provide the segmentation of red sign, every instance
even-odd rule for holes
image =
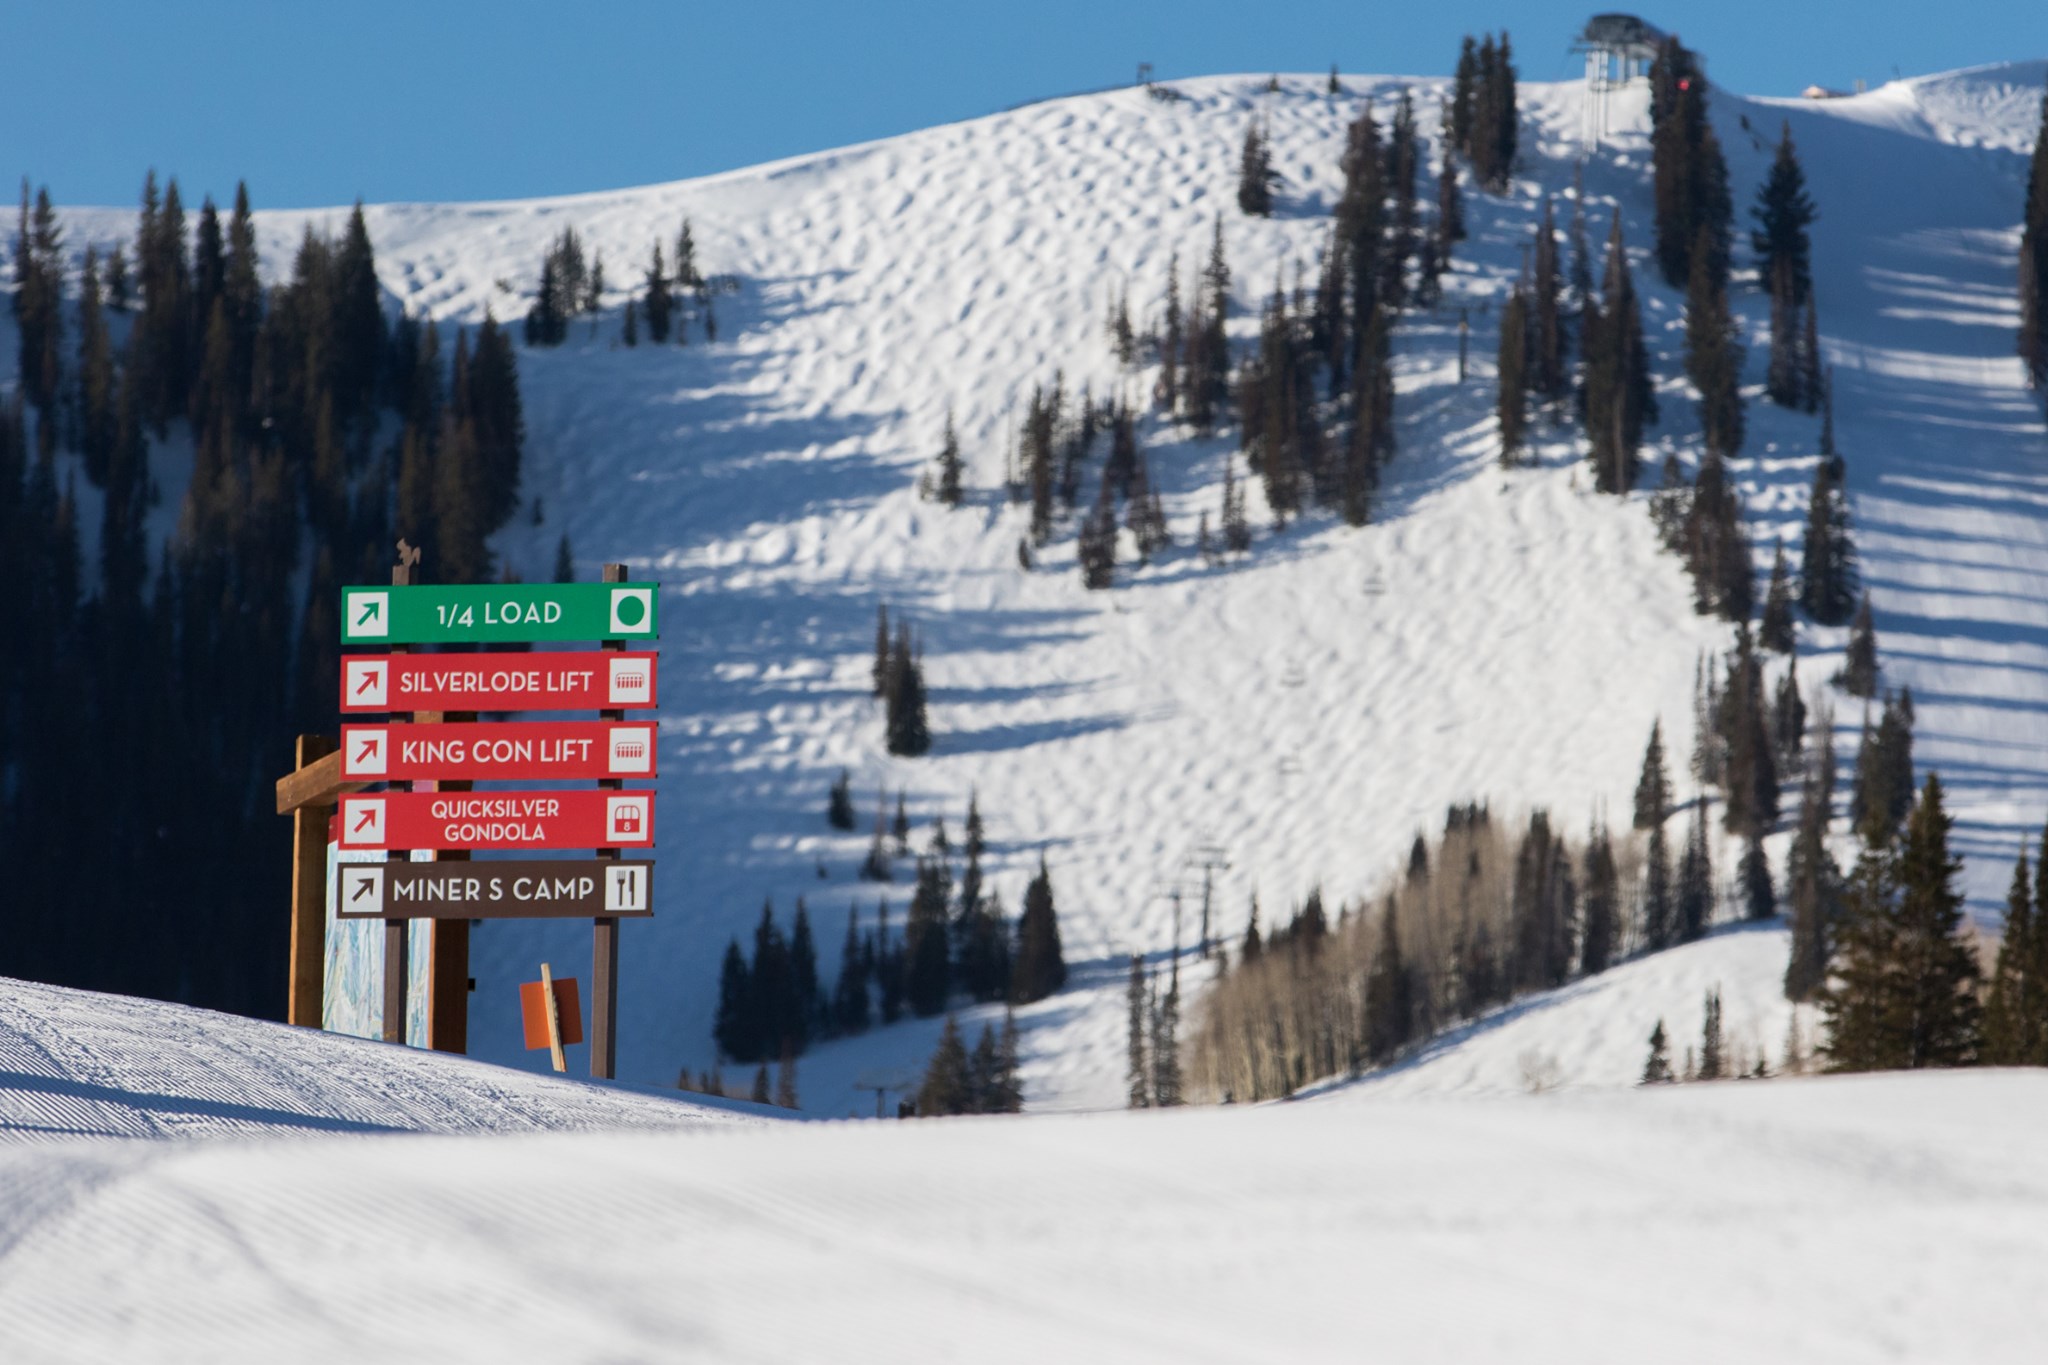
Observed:
[[[520,992],[523,1030],[527,1050],[552,1047],[546,1017],[546,993],[542,981],[521,983]],[[552,982],[560,1044],[565,1047],[583,1042],[578,984],[575,978],[555,978]]]
[[[347,714],[423,711],[481,711],[586,710],[647,708],[655,706],[657,653],[563,651],[559,652],[389,655],[349,655],[342,658],[341,709]]]
[[[346,725],[342,727],[342,776],[344,781],[593,779],[653,777],[656,772],[657,726],[651,722],[525,722],[521,723],[481,723]]]
[[[344,796],[340,802],[339,845],[344,850],[439,849],[528,849],[539,850],[652,847],[654,792],[591,791],[483,793],[403,792]]]

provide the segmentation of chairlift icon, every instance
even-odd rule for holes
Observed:
[[[650,699],[652,682],[651,671],[647,661],[642,659],[613,659],[609,666],[609,700],[615,704],[643,704]]]

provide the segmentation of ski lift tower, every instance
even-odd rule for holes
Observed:
[[[1573,51],[1583,53],[1586,59],[1586,92],[1582,138],[1588,152],[1597,147],[1610,130],[1608,122],[1610,95],[1645,77],[1665,34],[1639,17],[1615,12],[1593,15],[1573,45]]]

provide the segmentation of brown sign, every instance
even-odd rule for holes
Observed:
[[[520,991],[524,1040],[527,1049],[574,1046],[583,1042],[578,984],[575,978],[555,978],[546,983],[538,981],[520,984]],[[547,985],[552,986],[557,1016],[558,1038],[551,1038],[546,1009]]]
[[[345,863],[338,869],[336,914],[341,918],[406,919],[473,919],[543,917],[584,918],[651,916],[651,860],[548,860],[488,862],[401,862]]]

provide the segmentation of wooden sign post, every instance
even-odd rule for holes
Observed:
[[[466,1049],[469,924],[484,917],[588,916],[593,922],[592,1075],[615,1077],[619,919],[651,915],[652,863],[620,855],[654,846],[654,792],[624,787],[657,774],[657,725],[626,721],[627,712],[656,706],[656,688],[658,584],[627,582],[625,565],[607,563],[597,584],[432,586],[417,582],[418,552],[402,542],[390,586],[342,589],[342,643],[389,651],[343,656],[339,680],[341,711],[362,721],[344,727],[341,747],[323,736],[302,736],[295,770],[277,783],[277,809],[296,817],[290,1020],[317,1028],[322,1018],[325,829],[334,814],[339,849],[386,854],[383,862],[343,864],[337,875],[336,918],[385,920],[382,1034],[387,1041],[405,1042],[410,920],[428,919],[427,1045],[452,1052]],[[415,645],[600,641],[600,652],[413,654]],[[524,860],[471,864],[470,849],[592,849],[595,861]],[[478,724],[476,712],[597,710],[599,720]],[[476,781],[594,780],[597,790],[473,791]],[[563,1021],[551,1017],[556,1069],[562,1069]],[[567,981],[544,988],[549,1015],[557,1015],[556,993]],[[570,1020],[566,1042],[580,1041],[580,1023]]]

